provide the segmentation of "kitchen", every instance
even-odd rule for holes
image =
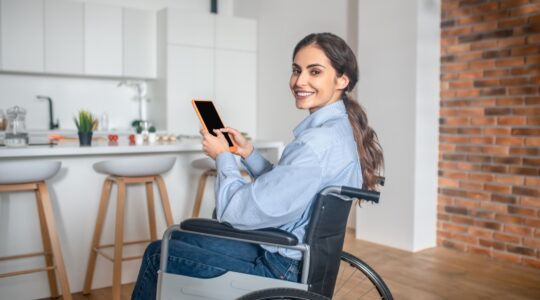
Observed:
[[[173,218],[176,223],[191,215],[199,178],[204,169],[193,168],[192,163],[203,158],[199,135],[199,122],[191,105],[191,98],[214,99],[226,124],[245,131],[265,156],[276,162],[282,152],[283,142],[278,140],[258,140],[256,131],[257,25],[255,20],[232,16],[232,1],[220,1],[220,15],[210,13],[210,1],[171,1],[160,3],[152,1],[90,1],[36,0],[22,1],[2,0],[0,4],[1,56],[0,65],[1,115],[7,128],[1,134],[0,161],[13,162],[61,161],[61,169],[48,183],[71,292],[81,291],[86,270],[85,260],[89,253],[104,176],[91,167],[98,162],[120,158],[140,160],[175,156],[175,164],[163,177],[170,200]],[[37,230],[40,226],[33,193],[29,192],[1,193],[0,207],[2,240],[0,257],[42,248]],[[46,271],[5,278],[0,281],[1,299],[46,297],[49,293]],[[135,216],[146,214],[144,185],[127,187],[125,240],[137,240],[149,236],[146,222],[141,223]],[[91,146],[80,147],[74,119],[82,109],[91,112],[97,121]],[[112,266],[106,260],[98,259],[92,289],[112,285]],[[34,268],[42,264],[42,257],[2,261],[1,273]],[[213,183],[211,178],[206,185],[201,216],[208,216],[212,211]],[[139,261],[124,262],[122,282],[132,282],[136,278]],[[114,216],[108,213],[101,241],[106,242],[114,238]],[[9,138],[12,132],[28,134],[30,146],[13,147],[19,140]],[[31,169],[17,168],[12,171],[3,168],[2,175],[13,177],[28,175]],[[130,140],[130,135],[140,136],[132,123],[142,119],[144,142]],[[159,205],[156,212],[159,236],[167,226]],[[124,256],[139,254],[144,250],[143,244],[125,247]],[[157,141],[148,140],[150,127],[156,128]],[[112,200],[118,189],[112,188]],[[156,189],[155,200],[161,196]]]

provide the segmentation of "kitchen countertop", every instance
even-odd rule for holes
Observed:
[[[159,142],[152,144],[134,145],[130,145],[125,141],[119,141],[117,145],[111,145],[106,141],[93,141],[91,147],[80,147],[78,142],[63,142],[53,146],[45,145],[35,145],[19,148],[0,147],[0,159],[9,158],[15,158],[69,156],[81,156],[127,154],[162,153],[187,152],[201,152],[202,148],[200,140],[188,139],[184,140],[182,139],[174,142]],[[280,155],[283,148],[283,143],[275,141],[253,141],[255,148],[272,148],[277,149]]]

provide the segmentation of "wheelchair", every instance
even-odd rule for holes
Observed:
[[[334,299],[378,299],[393,300],[392,294],[382,278],[367,264],[352,254],[342,251],[348,215],[353,202],[351,198],[378,203],[380,192],[370,191],[343,186],[330,186],[320,191],[312,205],[310,222],[306,229],[305,242],[301,243],[296,236],[288,232],[274,228],[269,228],[254,230],[238,230],[229,225],[212,219],[192,218],[168,228],[164,234],[162,242],[160,268],[158,278],[157,299],[162,300],[227,299],[250,300],[277,299],[300,299],[311,300]],[[303,253],[303,258],[300,282],[295,282],[240,273],[230,271],[215,278],[195,278],[166,272],[169,241],[174,231],[181,231],[265,245],[269,245],[298,250]],[[379,182],[384,185],[384,177]]]

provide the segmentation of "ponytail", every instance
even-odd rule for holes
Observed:
[[[353,130],[353,134],[357,145],[357,149],[360,160],[362,170],[363,184],[362,189],[374,190],[379,183],[379,178],[384,167],[384,160],[382,148],[379,143],[376,132],[369,126],[367,116],[364,110],[360,104],[354,100],[349,98],[346,92],[344,92],[342,98],[345,105],[349,120]]]

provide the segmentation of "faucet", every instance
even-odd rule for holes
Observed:
[[[147,92],[147,84],[145,81],[141,80],[123,80],[118,83],[117,87],[121,87],[124,86],[129,87],[135,89],[136,93],[137,94],[135,99],[138,101],[139,109],[138,107],[139,113],[139,120],[144,121],[146,121],[146,111],[143,107],[143,102],[148,100],[149,99],[145,97]]]
[[[36,98],[40,100],[47,100],[49,105],[49,129],[52,130],[56,128],[59,128],[59,120],[57,119],[55,124],[53,121],[53,113],[52,100],[51,98],[47,96],[37,95]]]

